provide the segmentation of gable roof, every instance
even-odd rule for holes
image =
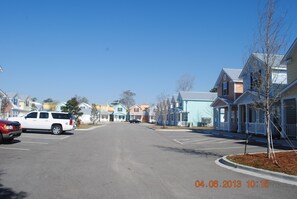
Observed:
[[[183,100],[208,100],[213,101],[217,97],[217,93],[205,92],[199,92],[185,91],[181,91],[180,90],[179,95],[182,99]]]
[[[258,60],[259,61],[263,64],[265,63],[266,55],[267,54],[259,53],[252,53],[245,64],[243,69],[239,76],[241,79],[249,70],[249,64],[252,59]],[[284,56],[285,55],[278,55],[276,54],[271,57],[269,61],[273,62],[272,63],[272,67],[279,69],[286,70],[286,65],[283,65],[281,62]]]
[[[297,38],[296,38],[292,45],[291,45],[289,49],[286,53],[282,60],[281,59],[281,64],[286,64],[286,62],[290,60],[292,55],[296,50],[297,52]]]
[[[219,76],[216,82],[214,87],[217,88],[218,88],[220,80],[222,79],[224,74],[225,74],[234,82],[243,82],[242,78],[239,77],[239,76],[241,73],[242,69],[237,69],[227,68],[223,68],[221,71]]]

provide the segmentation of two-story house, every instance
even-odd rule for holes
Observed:
[[[111,120],[111,116],[114,111],[114,108],[111,106],[107,104],[108,105],[99,105],[99,104],[96,106],[99,114],[99,121],[102,122],[109,122]]]
[[[266,83],[265,78],[265,72],[267,69],[265,64],[268,59],[265,54],[257,53],[252,53],[248,59],[239,77],[243,79],[244,88],[244,92],[234,103],[238,105],[238,132],[244,132],[266,135],[265,114],[261,106],[265,101],[261,101],[262,96],[263,88]],[[270,94],[273,98],[279,87],[279,92],[281,88],[287,83],[287,73],[285,65],[281,65],[281,61],[284,55],[273,55],[269,60],[272,66],[268,77],[271,85]],[[274,111],[274,117],[270,121],[279,121],[280,113],[280,106],[276,102],[273,109]]]
[[[150,105],[148,112],[149,114],[149,121],[147,122],[152,123],[156,123],[157,120],[156,115],[157,117],[157,112],[158,110],[157,105]]]
[[[113,116],[113,121],[116,122],[122,122],[126,121],[127,117],[127,108],[122,104],[118,102],[115,102],[112,104],[114,109]]]
[[[84,115],[80,116],[81,123],[87,124],[92,122],[91,120],[92,106],[88,104],[83,102],[84,103],[81,103],[78,105],[80,109],[80,112],[84,113],[82,114]]]
[[[29,112],[32,110],[32,101],[30,96],[25,95],[21,95],[17,93],[9,93],[7,94],[11,102],[12,106],[11,110],[9,114],[9,117],[15,117],[27,114]]]
[[[212,126],[213,124],[213,110],[210,105],[211,105],[216,98],[217,97],[217,93],[205,92],[198,92],[184,91],[180,91],[177,98],[178,108],[177,114],[178,116],[178,120],[177,124],[180,126],[200,126],[205,124],[206,125]]]
[[[234,102],[243,92],[243,79],[238,77],[242,71],[242,69],[223,68],[220,73],[218,77],[214,87],[217,91],[218,96],[215,100],[211,105],[214,109],[214,127],[216,130],[233,131],[237,131],[237,117],[238,113],[237,106]]]
[[[130,120],[134,120],[135,119],[141,121],[143,120],[143,110],[140,105],[136,104],[134,105],[131,107],[130,107],[129,111],[130,109],[129,115],[130,113]]]
[[[282,92],[282,135],[283,137],[296,138],[297,140],[297,109],[296,111],[297,101],[297,39],[295,39],[295,40],[283,58],[281,63],[287,65],[287,78],[288,84],[284,89]]]

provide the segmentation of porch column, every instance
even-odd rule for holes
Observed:
[[[218,108],[218,124],[217,127],[218,125],[218,130],[221,130],[221,108]]]
[[[285,129],[285,114],[284,105],[284,101],[282,98],[281,103],[281,130],[282,128],[281,133],[281,137],[283,138],[286,136],[284,136],[286,132]]]
[[[228,107],[228,132],[232,131],[231,130],[231,118],[232,108],[229,104]]]
[[[246,111],[246,133],[250,132],[248,131],[249,119],[249,115],[248,104],[245,105]]]
[[[237,120],[238,124],[237,123],[238,127],[237,132],[240,133],[241,131],[241,121],[242,119],[241,116],[242,118],[241,113],[241,109],[240,105],[237,106],[238,112],[238,117],[237,115],[238,121]]]

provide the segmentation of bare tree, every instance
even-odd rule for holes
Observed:
[[[255,43],[255,51],[261,53],[257,55],[259,55],[263,63],[260,68],[256,62],[253,67],[259,67],[259,68],[255,68],[253,74],[251,74],[251,86],[255,93],[253,99],[253,108],[263,111],[265,116],[265,123],[267,139],[267,157],[271,158],[272,149],[273,143],[272,137],[271,118],[273,118],[275,107],[279,102],[280,98],[280,93],[283,84],[285,80],[278,76],[278,71],[281,71],[282,67],[280,65],[280,56],[278,55],[284,47],[284,43],[285,39],[284,30],[285,23],[284,22],[284,17],[277,15],[276,10],[276,4],[274,0],[268,0],[265,5],[264,10],[260,13],[259,20],[259,31],[256,38]]]
[[[130,118],[130,109],[135,103],[135,102],[134,98],[136,94],[130,90],[126,90],[125,92],[124,90],[122,94],[121,94],[119,102],[125,106],[126,106],[127,110],[127,118],[125,119],[129,120]]]
[[[182,91],[189,91],[193,88],[194,80],[195,82],[195,77],[191,75],[185,74],[183,75],[178,79],[176,89],[177,92]]]
[[[168,94],[165,94],[165,92],[162,92],[157,98],[158,103],[157,108],[157,114],[159,118],[160,116],[161,122],[161,126],[162,124],[164,129],[165,128],[167,124],[167,120],[169,108],[168,107],[167,100],[169,96]]]
[[[5,118],[5,114],[9,111],[10,106],[10,102],[9,98],[4,96],[2,99],[1,108],[1,113]]]
[[[96,104],[92,104],[91,117],[90,119],[94,125],[97,121],[98,123],[99,117],[99,110],[98,112]]]
[[[128,109],[135,104],[135,102],[134,98],[136,94],[130,90],[126,90],[125,92],[124,90],[122,94],[121,94],[119,102],[124,105],[127,107],[125,108],[129,108]]]

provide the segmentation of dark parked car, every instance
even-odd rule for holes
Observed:
[[[21,128],[21,124],[18,122],[14,122],[6,120],[0,120],[0,144],[4,142],[5,141],[11,142],[15,137],[19,137],[20,136],[22,132]]]
[[[133,119],[128,122],[132,123],[140,123],[140,120],[134,119]]]

